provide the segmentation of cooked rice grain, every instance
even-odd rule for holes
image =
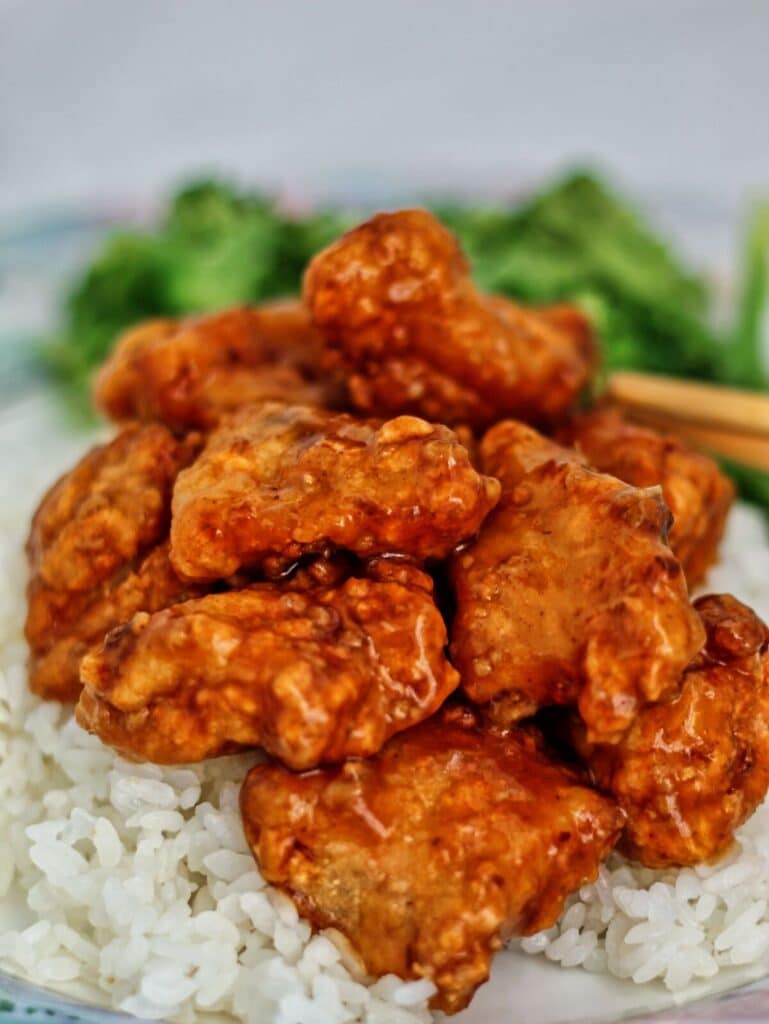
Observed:
[[[541,954],[565,966],[580,966],[589,971],[606,972],[641,983],[659,979],[672,991],[681,991],[694,981],[712,978],[722,968],[769,962],[769,802],[765,802],[740,831],[731,851],[717,863],[678,870],[654,870],[639,868],[615,854],[601,869],[597,883],[583,887],[569,902],[557,926],[518,943],[526,953]],[[763,516],[750,506],[739,504],[732,510],[723,544],[721,562],[711,572],[703,592],[729,592],[743,600],[769,622],[769,545]]]
[[[11,511],[5,502],[0,527],[0,837],[0,911],[14,905],[18,915],[9,928],[7,913],[0,913],[0,967],[43,986],[74,993],[148,1019],[176,1017],[186,1021],[203,1011],[226,1013],[255,1024],[343,1024],[360,1021],[370,1024],[416,1024],[432,1019],[425,1005],[435,990],[431,982],[384,977],[373,983],[361,975],[350,953],[333,933],[314,935],[288,898],[265,884],[245,843],[238,807],[239,785],[256,756],[230,757],[187,768],[163,768],[126,762],[76,726],[69,708],[41,702],[27,691],[25,669],[26,650],[22,640],[25,568],[21,549],[31,509],[26,502]],[[50,466],[33,482],[28,465],[23,493],[35,495],[52,472]]]
[[[25,568],[21,548],[32,503],[5,501],[0,512],[0,836],[0,967],[50,988],[72,992],[146,1018],[176,1018],[188,1022],[201,1012],[220,1011],[254,1024],[340,1024],[362,1020],[371,1024],[414,1024],[432,1019],[426,1004],[435,989],[430,982],[362,978],[351,954],[333,933],[313,935],[288,898],[265,884],[245,845],[238,809],[238,787],[255,755],[222,759],[186,769],[127,763],[76,727],[69,709],[41,702],[27,691],[22,636]],[[525,952],[542,954],[558,963],[644,982],[659,979],[675,991],[731,965],[763,962],[769,955],[769,809],[763,806],[741,831],[731,853],[719,863],[676,872],[639,869],[614,856],[595,884],[583,887],[570,901],[557,926],[518,944]],[[769,547],[760,514],[738,505],[730,519],[722,563],[712,573],[708,589],[732,591],[769,619]],[[25,462],[25,485],[15,493],[35,496],[52,473],[50,464],[36,467]],[[14,907],[24,920],[9,926],[7,908]]]

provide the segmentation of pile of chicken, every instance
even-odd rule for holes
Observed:
[[[31,526],[28,633],[33,691],[47,698],[77,701],[77,721],[126,756],[163,763],[189,762],[257,746],[270,754],[246,778],[241,799],[246,834],[266,879],[288,892],[315,927],[333,926],[347,937],[370,973],[430,978],[438,988],[433,1005],[453,1013],[467,1004],[506,938],[552,925],[569,893],[590,880],[615,844],[646,866],[692,864],[720,853],[765,794],[769,780],[769,631],[753,612],[731,596],[688,597],[714,558],[734,489],[711,460],[678,442],[630,424],[614,409],[574,413],[595,368],[595,349],[588,322],[574,307],[530,309],[476,291],[454,238],[426,211],[376,215],[315,257],[306,272],[302,302],[143,324],[120,339],[95,383],[96,404],[122,427],[114,440],[92,451],[45,496]]]

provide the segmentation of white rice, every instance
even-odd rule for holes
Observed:
[[[43,483],[53,475],[50,465],[34,468],[25,461],[24,482],[0,507],[0,969],[146,1018],[189,1020],[213,1012],[235,1016],[252,1024],[335,1024],[363,1021],[373,1024],[413,1024],[432,1020],[426,1006],[435,989],[428,981],[404,982],[398,978],[366,979],[340,937],[331,932],[313,936],[289,899],[265,884],[245,844],[238,809],[238,788],[255,755],[222,759],[188,769],[129,764],[77,728],[68,709],[39,701],[27,691],[23,638],[25,565],[20,551],[30,512]],[[769,805],[764,805],[741,831],[731,853],[718,864],[679,871],[650,871],[631,866],[616,854],[601,871],[598,881],[574,895],[556,927],[515,945],[561,964],[643,982],[660,979],[672,990],[682,990],[694,979],[711,979],[721,968],[763,962],[769,958]],[[734,592],[769,620],[769,546],[760,515],[739,505],[731,517],[721,565],[712,573],[708,590]]]
[[[679,870],[651,870],[632,865],[615,853],[601,869],[598,880],[573,896],[556,926],[517,944],[527,953],[542,954],[554,962],[595,972],[606,972],[642,984],[659,978],[670,991],[681,991],[697,979],[711,979],[723,968],[763,963],[769,968],[769,804],[767,800],[740,830],[731,850],[720,862]],[[721,561],[711,572],[703,592],[729,592],[742,599],[769,622],[769,541],[763,516],[750,506],[739,504],[732,510],[722,548]]]
[[[55,472],[49,464],[34,470],[33,459],[15,467],[14,493],[0,502],[0,969],[55,990],[60,990],[149,1019],[174,1018],[187,1022],[203,1013],[227,1014],[255,1024],[423,1024],[433,1019],[425,1005],[436,989],[428,980],[405,982],[391,975],[375,981],[363,975],[349,947],[331,931],[315,936],[287,897],[265,884],[245,842],[238,807],[239,786],[256,756],[231,757],[184,769],[129,764],[77,727],[69,708],[39,701],[27,691],[22,630],[26,570],[21,549],[34,501]]]

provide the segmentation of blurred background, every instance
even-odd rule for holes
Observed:
[[[86,203],[152,194],[196,170],[221,169],[253,182],[316,194],[419,188],[509,189],[576,162],[604,165],[632,188],[715,204],[732,215],[747,194],[769,181],[769,3],[765,0],[426,0],[363,4],[356,0],[279,0],[0,0],[0,208],[6,214],[64,201]]]
[[[313,224],[300,243],[281,217],[339,205],[360,210],[417,200],[469,202],[472,214],[452,221],[484,285],[533,302],[567,298],[584,303],[599,319],[610,363],[741,383],[756,380],[757,319],[764,308],[765,243],[769,237],[769,210],[756,219],[757,204],[769,196],[769,0],[396,0],[374,5],[352,0],[280,0],[0,0],[0,376],[15,387],[53,333],[65,343],[44,349],[47,367],[82,384],[115,331],[138,317],[262,299],[296,284],[305,258],[345,225],[344,217]],[[740,356],[721,359],[709,327],[740,294],[748,297],[737,314]],[[103,237],[118,227],[160,223],[161,238],[102,251]],[[214,175],[236,189],[167,205],[181,183]],[[243,188],[280,196],[280,217],[240,202]],[[550,198],[527,222],[525,239],[518,204],[545,194]],[[587,167],[598,177],[559,192],[562,175]],[[490,227],[476,209],[497,202],[511,214]],[[671,266],[655,247],[656,236],[669,240],[681,262]],[[268,268],[259,280],[238,276],[244,263]],[[625,218],[627,209],[640,211],[643,239]],[[96,276],[81,276],[96,254]]]
[[[62,466],[88,443],[79,430],[94,427],[87,383],[118,334],[137,320],[263,300],[297,290],[302,269],[312,254],[370,208],[424,200],[439,210],[467,249],[479,285],[530,303],[575,301],[590,315],[603,346],[604,365],[769,391],[767,255],[769,251],[769,0],[217,0],[0,0],[0,460],[0,491],[26,494],[35,486],[38,456]],[[769,513],[769,472],[727,462],[744,495]],[[186,182],[206,178],[225,182],[178,192]]]

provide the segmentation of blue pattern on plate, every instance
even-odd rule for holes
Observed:
[[[12,978],[0,971],[0,1024],[72,1024],[77,1021],[83,1024],[125,1024],[129,1021],[136,1024],[137,1019],[125,1014],[87,1005],[58,994],[52,994],[41,988],[20,980]]]

